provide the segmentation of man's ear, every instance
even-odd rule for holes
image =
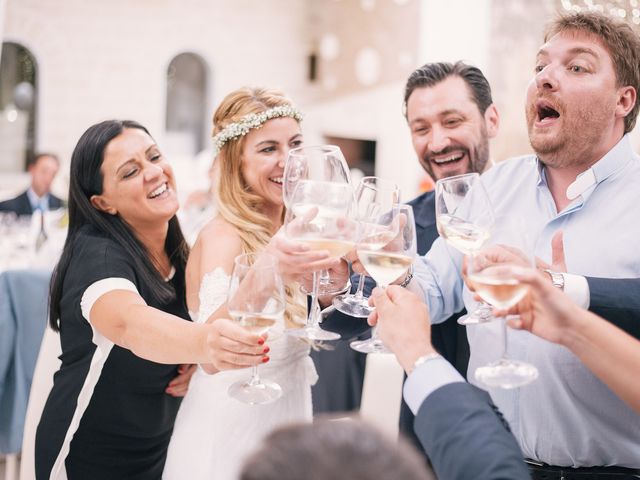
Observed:
[[[98,210],[112,215],[116,215],[118,213],[116,209],[110,205],[104,197],[100,195],[94,195],[90,197],[90,201],[93,207]]]
[[[616,108],[616,114],[621,117],[626,117],[631,111],[635,105],[637,98],[637,93],[635,89],[629,86],[619,88],[618,93],[618,100]]]
[[[493,102],[487,109],[484,114],[484,117],[487,130],[487,134],[489,138],[493,138],[498,134],[500,120],[498,110]]]

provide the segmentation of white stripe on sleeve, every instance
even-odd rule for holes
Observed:
[[[133,292],[139,295],[139,293],[135,285],[128,279],[117,277],[110,277],[95,282],[86,289],[81,299],[80,305],[83,317],[90,323],[90,312],[95,302],[104,294],[114,290],[124,290]]]

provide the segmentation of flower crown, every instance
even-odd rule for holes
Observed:
[[[291,117],[298,121],[302,121],[303,117],[301,112],[295,108],[289,105],[284,105],[271,108],[260,113],[252,113],[244,116],[238,121],[228,125],[213,137],[214,149],[214,156],[218,154],[224,145],[229,141],[245,135],[252,129],[259,128],[267,121],[274,118],[283,117]]]

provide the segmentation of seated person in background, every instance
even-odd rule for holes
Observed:
[[[28,171],[31,177],[31,185],[27,190],[15,198],[0,202],[0,212],[14,212],[17,216],[26,215],[30,215],[37,209],[44,211],[59,209],[63,206],[62,200],[57,197],[50,192],[51,185],[55,177],[59,170],[59,160],[55,155],[46,153],[36,155],[33,161],[29,163]]]
[[[361,480],[381,479],[424,480],[433,478],[421,457],[408,442],[396,442],[386,438],[381,432],[363,422],[350,420],[334,421],[325,418],[310,424],[296,424],[281,428],[270,434],[264,441],[259,449],[246,461],[239,480],[331,480],[338,479]]]

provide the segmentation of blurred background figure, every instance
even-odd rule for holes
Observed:
[[[30,187],[25,191],[16,197],[0,203],[0,211],[13,212],[18,216],[25,215],[30,215],[36,210],[46,211],[60,209],[63,205],[62,200],[51,193],[51,186],[60,168],[60,164],[59,160],[55,155],[48,153],[42,153],[35,156],[34,160],[29,164],[28,169],[31,179]]]
[[[310,480],[325,480],[344,479],[355,480],[386,479],[425,480],[434,478],[425,465],[424,460],[410,444],[402,440],[398,442],[390,440],[372,426],[357,420],[333,420],[323,418],[311,424],[300,424],[284,427],[275,431],[265,439],[261,447],[248,459],[240,476],[240,480],[296,480],[303,478]]]

